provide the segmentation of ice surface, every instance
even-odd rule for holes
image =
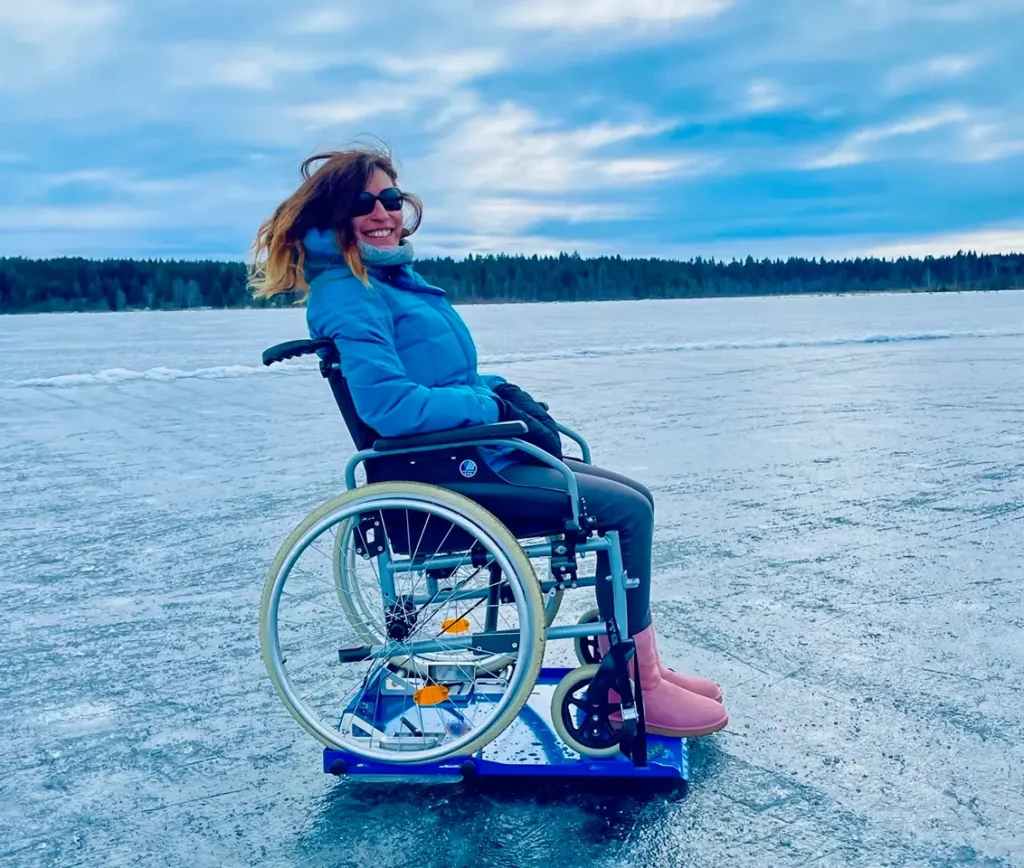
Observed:
[[[546,792],[492,795],[348,783],[321,775],[319,749],[278,703],[260,660],[257,624],[261,584],[276,549],[307,511],[343,489],[342,468],[352,448],[325,384],[307,359],[264,370],[259,355],[271,343],[306,336],[301,310],[0,316],[0,651],[0,865],[166,865],[437,866],[486,865],[745,866],[1024,865],[1024,392],[1024,293],[716,300],[463,308],[488,371],[500,372],[549,402],[556,417],[588,436],[597,461],[643,480],[657,495],[655,610],[665,657],[722,681],[732,718],[730,728],[693,746],[694,786],[687,799]],[[561,623],[591,605],[586,591],[565,605]],[[568,665],[571,642],[548,649],[549,665]]]

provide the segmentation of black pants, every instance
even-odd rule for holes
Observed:
[[[624,568],[629,578],[639,579],[639,587],[626,591],[629,634],[634,635],[650,625],[650,594],[654,516],[654,499],[650,491],[641,484],[622,475],[567,458],[566,462],[575,473],[581,497],[585,500],[587,513],[597,519],[599,528],[604,531],[618,531]],[[564,475],[550,467],[525,463],[513,465],[501,471],[500,475],[515,484],[545,486],[566,490]],[[613,615],[613,595],[611,583],[606,580],[610,573],[608,553],[598,552],[596,600],[603,618]]]

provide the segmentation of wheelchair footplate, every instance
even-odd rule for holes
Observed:
[[[450,756],[434,762],[412,763],[391,763],[369,760],[349,752],[328,748],[323,751],[324,773],[364,780],[395,781],[527,783],[540,779],[598,783],[604,782],[657,784],[686,790],[689,777],[688,741],[646,733],[647,764],[637,765],[621,751],[608,758],[584,757],[565,744],[551,724],[551,704],[556,685],[572,670],[567,668],[543,668],[529,698],[515,719],[497,738],[472,755]],[[364,693],[358,705],[347,708],[341,722],[360,734],[393,740],[396,751],[400,751],[403,738],[414,737],[420,745],[429,744],[432,731],[458,726],[459,717],[472,717],[475,704],[493,701],[486,690],[475,689],[460,697],[456,692],[443,704],[410,717],[407,704],[397,702],[397,690],[392,697],[386,678]]]

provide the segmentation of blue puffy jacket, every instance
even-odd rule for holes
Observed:
[[[498,421],[498,408],[491,388],[506,381],[498,375],[481,376],[477,371],[477,352],[470,332],[441,289],[428,284],[412,267],[413,249],[407,241],[397,248],[379,249],[361,245],[360,251],[368,270],[369,288],[353,274],[338,250],[332,231],[311,230],[302,241],[306,251],[305,274],[311,288],[307,303],[307,323],[311,338],[328,337],[337,345],[343,371],[359,417],[382,436],[402,436]],[[513,462],[506,450],[487,449],[487,462],[496,470]]]

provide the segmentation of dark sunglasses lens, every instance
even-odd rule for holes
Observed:
[[[376,197],[369,193],[363,192],[358,197],[353,207],[352,214],[355,217],[368,215],[373,211],[376,201]]]
[[[397,211],[401,209],[403,202],[403,195],[398,188],[389,188],[382,191],[378,196],[384,208],[389,211]]]

